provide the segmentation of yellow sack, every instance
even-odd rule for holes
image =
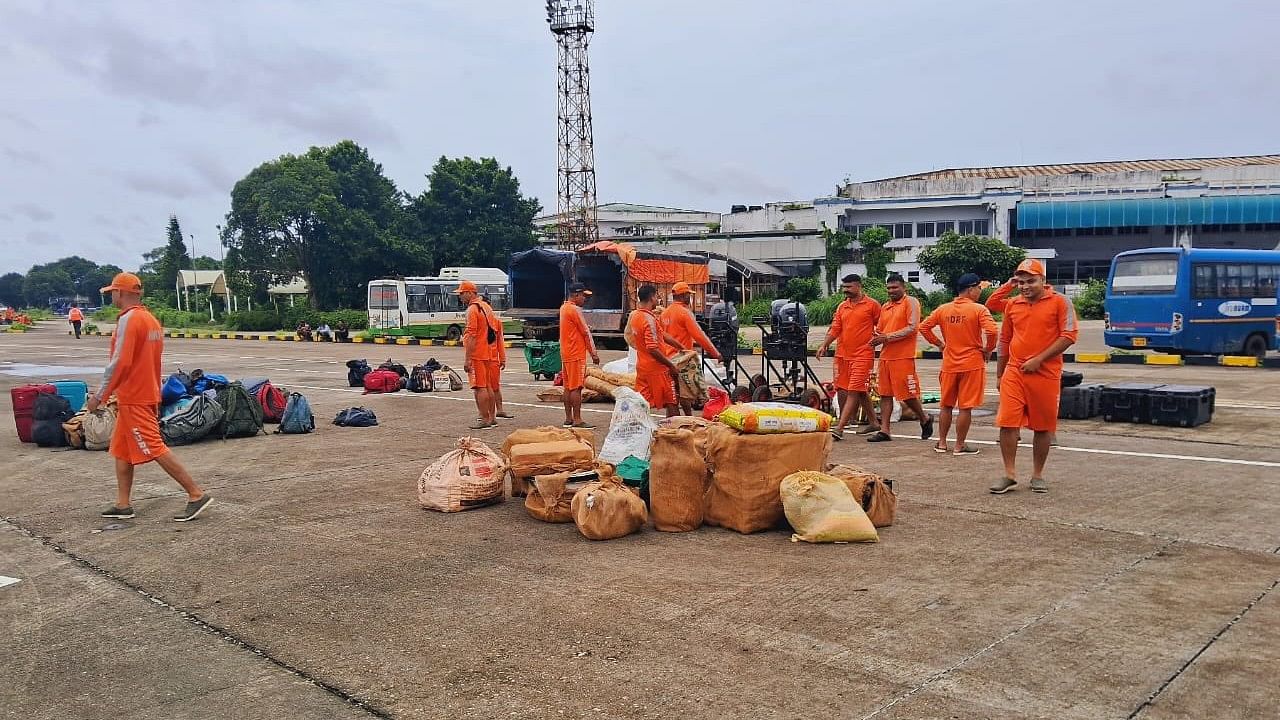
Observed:
[[[832,417],[822,411],[799,405],[776,402],[735,403],[723,411],[718,417],[719,421],[742,432],[753,434],[824,432],[830,431]]]
[[[830,542],[878,542],[878,533],[844,482],[836,477],[815,471],[800,471],[787,476],[781,481],[780,492],[787,520],[796,531],[790,540],[815,543]]]

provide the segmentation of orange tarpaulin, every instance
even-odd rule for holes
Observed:
[[[630,277],[639,282],[663,284],[667,285],[683,281],[695,286],[709,283],[709,265],[705,263],[697,264],[672,259],[638,258],[636,249],[629,244],[601,241],[579,249],[579,253],[591,251],[617,254],[627,270]]]

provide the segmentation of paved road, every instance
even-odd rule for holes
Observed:
[[[323,424],[315,435],[203,443],[177,451],[218,499],[205,518],[184,526],[167,521],[182,504],[175,487],[154,467],[139,472],[135,522],[105,523],[95,515],[111,499],[110,461],[104,453],[43,451],[0,433],[0,574],[20,581],[0,588],[0,709],[14,718],[622,717],[1097,718],[1265,717],[1280,700],[1273,678],[1280,646],[1280,524],[1276,523],[1280,485],[1280,372],[1225,368],[1109,366],[1088,369],[1089,378],[1216,384],[1220,407],[1212,425],[1189,430],[1084,422],[1064,424],[1050,464],[1050,494],[990,496],[984,487],[998,470],[988,418],[974,430],[983,455],[958,459],[935,455],[903,425],[892,444],[838,443],[831,460],[856,463],[893,478],[901,496],[899,520],[875,546],[814,546],[790,543],[783,531],[746,536],[710,527],[688,534],[642,533],[609,543],[586,542],[571,527],[536,523],[514,502],[453,516],[424,512],[415,505],[415,481],[424,467],[451,447],[474,411],[462,393],[365,397],[345,387],[343,361],[356,354],[459,363],[457,349],[168,340],[165,367],[205,368],[235,376],[264,375],[308,394]],[[82,374],[103,363],[107,338],[70,341],[59,333],[38,332],[0,340],[0,391],[39,373]],[[542,404],[517,352],[505,377],[512,428],[556,422],[561,410]],[[383,423],[375,429],[341,429],[323,423],[339,409],[357,403],[373,408]],[[609,406],[597,406],[590,417],[605,424]],[[920,363],[927,387],[937,364]],[[496,446],[505,431],[484,434]]]

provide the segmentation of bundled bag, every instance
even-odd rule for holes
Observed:
[[[104,451],[108,449],[115,430],[118,414],[118,408],[116,402],[112,400],[91,413],[87,413],[81,420],[81,427],[83,435],[84,449],[92,451]]]
[[[589,469],[594,465],[594,454],[591,446],[576,439],[534,443],[523,443],[512,447],[509,454],[511,474],[515,478],[525,478],[534,476]]]
[[[606,381],[596,377],[588,375],[584,380],[584,388],[588,389],[606,397],[613,398],[618,386],[614,386]]]
[[[446,373],[450,391],[455,392],[463,390],[465,385],[460,375],[448,366],[444,366],[441,370]]]
[[[529,490],[525,497],[525,509],[531,517],[548,523],[566,523],[573,522],[572,498],[586,485],[598,479],[596,473],[566,472],[532,477],[527,483]]]
[[[235,381],[218,391],[216,403],[223,409],[222,423],[214,429],[213,434],[220,435],[222,439],[252,437],[263,431],[262,407],[258,402],[247,390],[241,382]]]
[[[31,438],[39,447],[65,447],[67,442],[66,434],[62,426],[75,415],[67,398],[51,393],[40,393],[35,399],[32,413]]]
[[[363,380],[364,394],[397,393],[402,387],[403,379],[399,374],[392,370],[380,368],[365,375]]]
[[[855,466],[837,464],[829,466],[826,472],[844,482],[854,498],[861,506],[876,528],[892,526],[896,515],[897,497],[890,480]]]
[[[571,504],[575,525],[583,536],[592,540],[605,540],[623,537],[639,530],[647,521],[647,512],[643,499],[626,487],[610,466],[602,465],[599,469],[600,479],[585,486],[574,494]]]
[[[369,427],[378,425],[378,421],[374,412],[362,407],[355,407],[342,410],[338,413],[333,422],[334,425],[345,427]]]
[[[192,403],[194,398],[181,398],[173,403],[162,407],[160,415],[161,418],[183,411]]]
[[[688,401],[696,404],[707,401],[707,386],[701,360],[701,354],[696,350],[687,350],[676,354],[672,359],[679,371],[676,386],[678,398],[682,401]]]
[[[712,473],[711,484],[706,496],[705,524],[728,527],[744,534],[770,529],[779,525],[784,517],[779,488],[782,478],[800,470],[819,470],[824,467],[832,444],[830,433],[797,433],[758,435],[741,433],[718,422],[707,429],[706,457]]]
[[[305,434],[315,431],[315,418],[308,401],[301,393],[294,392],[289,394],[276,433],[281,434]]]
[[[587,377],[596,377],[614,387],[629,387],[633,389],[636,381],[636,375],[634,371],[628,372],[611,372],[604,367],[588,366],[586,370]]]
[[[729,407],[730,403],[730,396],[726,391],[717,386],[709,386],[707,390],[708,392],[708,399],[703,408],[702,413],[703,418],[710,421],[716,419],[722,411]]]
[[[392,359],[388,359],[387,361],[381,364],[378,369],[383,370],[388,370],[394,372],[402,378],[407,378],[409,373],[405,366],[399,363],[395,363]]]
[[[194,394],[192,377],[180,370],[168,377],[161,388],[161,405],[171,405],[180,399]]]
[[[456,512],[475,508],[499,502],[503,499],[503,479],[505,472],[502,459],[478,438],[465,437],[458,440],[458,448],[445,454],[423,472],[418,481],[418,499],[422,507],[445,512]]]
[[[216,390],[229,384],[230,380],[225,376],[212,373],[206,373],[198,368],[191,373],[192,387],[194,393],[199,394],[203,394],[210,390]]]
[[[706,430],[693,425],[671,427],[661,427],[655,432],[651,450],[648,493],[655,529],[669,532],[688,532],[696,529],[703,524],[705,496],[710,476],[697,433],[705,434]]]
[[[372,370],[367,361],[362,358],[357,360],[349,360],[346,364],[348,368],[348,383],[350,387],[363,387],[363,381],[365,376]]]
[[[269,378],[263,377],[252,377],[248,378],[242,378],[240,382],[251,396],[256,396],[259,389],[265,384],[270,382]]]
[[[275,424],[279,423],[283,414],[288,398],[284,392],[268,381],[258,386],[253,393],[256,400],[262,408],[263,422]]]
[[[83,420],[88,411],[82,409],[61,425],[65,435],[66,445],[74,449],[84,449]]]
[[[632,389],[620,386],[614,393],[615,405],[611,418],[609,430],[600,452],[600,460],[616,465],[629,456],[648,461],[653,434],[657,426],[650,414],[650,406],[639,393]]]
[[[198,441],[211,434],[223,419],[225,412],[217,402],[210,400],[205,395],[197,395],[181,410],[163,418],[159,422],[160,431],[166,445],[173,446],[187,445]]]
[[[735,429],[751,434],[828,432],[831,425],[831,416],[819,410],[799,405],[777,402],[752,402],[732,405],[717,416],[721,422]]]
[[[557,387],[553,386],[535,393],[540,402],[555,403],[563,403],[564,392],[562,387]]]
[[[425,364],[415,365],[408,378],[407,389],[411,392],[419,393],[426,392],[430,392],[434,390],[435,382],[434,371]]]
[[[566,440],[577,440],[590,448],[594,449],[595,438],[594,433],[590,430],[549,426],[543,426],[535,428],[520,428],[509,434],[502,444],[501,449],[502,454],[509,458],[513,447],[524,444],[551,442]]]
[[[787,476],[780,484],[780,492],[786,517],[795,531],[790,540],[815,543],[828,542],[878,542],[878,533],[843,481],[830,475],[812,471],[800,471]]]

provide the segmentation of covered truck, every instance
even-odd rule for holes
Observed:
[[[558,313],[570,282],[582,282],[593,292],[584,308],[584,315],[593,332],[601,336],[622,336],[627,318],[636,305],[637,289],[644,284],[656,286],[661,305],[670,304],[672,285],[683,280],[694,289],[693,310],[698,313],[702,312],[709,275],[708,259],[703,256],[669,251],[659,248],[638,248],[630,244],[601,241],[574,251],[539,248],[513,254],[508,271],[511,307],[507,315],[524,321],[526,337],[552,339],[558,335]]]

